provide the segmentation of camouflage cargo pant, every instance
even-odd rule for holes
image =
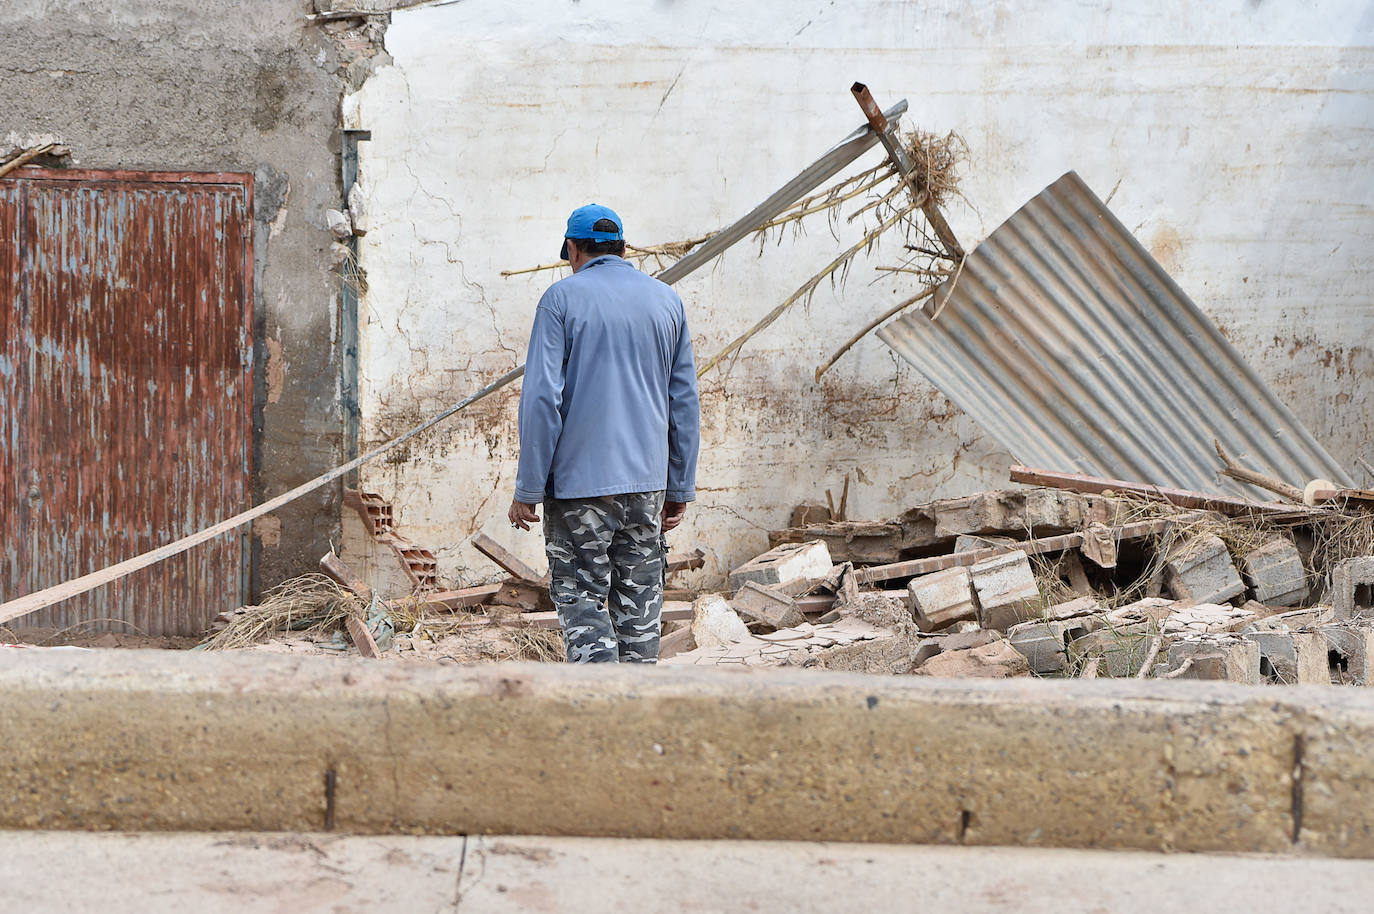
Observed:
[[[550,570],[550,591],[564,634],[568,662],[657,662],[666,550],[660,528],[665,492],[659,491],[570,500],[545,499],[543,525]]]

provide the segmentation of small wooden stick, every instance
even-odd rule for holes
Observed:
[[[1139,679],[1143,679],[1147,678],[1152,665],[1158,656],[1162,645],[1162,637],[1156,636],[1152,641],[1150,648],[1140,669],[1136,674],[1135,678]]]
[[[1222,448],[1218,440],[1214,438],[1214,445],[1218,456],[1225,466],[1221,472],[1228,477],[1262,488],[1298,503],[1303,503],[1303,490],[1271,477],[1238,465]]]
[[[54,144],[45,144],[28,149],[14,158],[0,166],[0,177],[3,177],[15,169],[23,165],[32,159],[52,148]]]
[[[850,475],[847,473],[845,477],[836,520],[841,521],[847,520],[847,503],[850,485]]]
[[[1178,669],[1164,674],[1162,678],[1169,679],[1176,679],[1181,677],[1193,667],[1193,658],[1189,657],[1182,663]]]

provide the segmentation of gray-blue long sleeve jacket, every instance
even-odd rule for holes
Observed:
[[[683,302],[671,287],[647,275],[620,257],[605,255],[588,262],[578,272],[551,285],[538,304],[529,344],[519,410],[520,451],[515,497],[531,505],[547,497],[569,499],[665,489],[668,501],[694,501],[699,438],[699,407],[694,361]]]

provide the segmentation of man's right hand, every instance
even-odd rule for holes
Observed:
[[[679,525],[685,516],[688,503],[676,501],[665,501],[662,515],[661,530],[665,533],[671,531]]]

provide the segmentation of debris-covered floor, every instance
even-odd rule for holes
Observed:
[[[1217,679],[1256,684],[1365,683],[1374,641],[1374,501],[1363,490],[1318,490],[1306,500],[1262,501],[1016,467],[1012,479],[1045,483],[914,505],[895,518],[873,521],[837,519],[831,506],[798,505],[790,527],[771,533],[773,548],[735,569],[721,591],[700,593],[673,587],[673,575],[702,565],[701,552],[669,555],[661,663],[758,669],[789,668],[963,677],[1017,676]],[[563,648],[543,577],[485,533],[475,544],[508,572],[504,579],[457,590],[420,592],[385,601],[332,554],[321,561],[323,573],[292,579],[273,591],[262,604],[221,615],[199,649],[374,657],[393,662],[447,663],[516,660],[562,661]],[[91,646],[188,646],[138,643],[133,637],[104,634],[87,638]],[[37,633],[51,642],[75,643],[70,635]]]

